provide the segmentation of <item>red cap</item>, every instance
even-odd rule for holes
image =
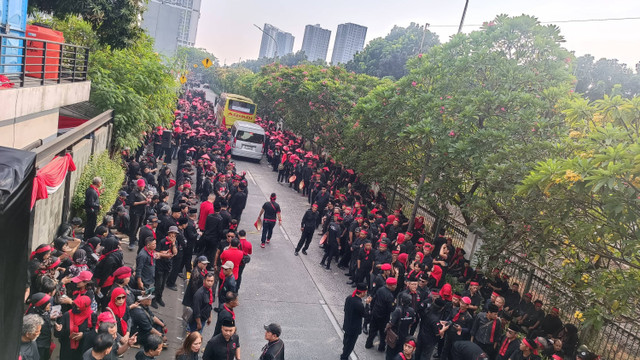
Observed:
[[[136,185],[140,187],[144,187],[146,184],[144,179],[138,179],[136,183]]]
[[[383,271],[387,270],[391,270],[391,264],[387,263],[383,264],[382,264],[380,269]]]
[[[97,320],[98,320],[98,324],[105,323],[116,323],[116,321],[113,315],[108,311],[107,311],[99,314]]]
[[[113,274],[115,278],[120,279],[124,279],[129,277],[132,275],[132,271],[130,267],[126,266],[121,266],[123,267],[118,268]]]
[[[470,286],[479,286],[479,283],[477,282],[470,282]]]
[[[81,271],[77,276],[72,278],[72,282],[77,283],[84,281],[89,281],[92,279],[93,275],[90,271],[88,271],[84,270],[86,271]]]
[[[467,296],[461,298],[462,302],[463,302],[468,305],[470,305],[472,303],[471,299]]]
[[[490,295],[498,297],[501,296],[496,292],[495,291]]]
[[[397,279],[393,277],[390,277],[386,279],[386,284],[389,285],[396,285],[397,283]]]
[[[429,249],[432,250],[434,249],[434,245],[430,243],[426,243],[425,242],[424,247]]]

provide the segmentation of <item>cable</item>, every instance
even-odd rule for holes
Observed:
[[[542,24],[569,23],[573,23],[596,22],[618,21],[633,20],[640,20],[640,17],[625,17],[623,18],[612,18],[590,19],[577,19],[563,20],[549,21],[539,22]],[[429,25],[429,27],[458,27],[459,24],[455,25]],[[486,24],[466,24],[462,27],[478,27]]]

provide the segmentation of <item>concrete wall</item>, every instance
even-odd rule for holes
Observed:
[[[56,136],[58,128],[58,116],[60,107],[89,100],[91,84],[88,80],[84,82],[59,84],[34,87],[8,89],[2,90],[0,98],[0,145],[10,147],[21,148],[39,139],[45,141]]]
[[[154,39],[154,49],[161,54],[169,57],[174,56],[177,50],[181,18],[183,10],[177,7],[155,1],[149,1],[147,8],[143,15],[143,19],[141,27],[147,31],[150,36]]]
[[[73,146],[70,151],[76,166],[76,171],[68,173],[67,177],[60,188],[46,199],[39,200],[35,203],[34,210],[33,235],[31,243],[32,249],[43,243],[50,243],[54,238],[56,230],[59,226],[69,214],[64,214],[65,209],[69,212],[73,194],[75,193],[78,182],[81,175],[92,155],[97,155],[103,152],[109,147],[113,124],[109,124],[108,126],[102,127],[92,134],[91,138],[82,140]]]

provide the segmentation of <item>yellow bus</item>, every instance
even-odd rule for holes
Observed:
[[[216,117],[219,126],[224,126],[228,129],[231,128],[235,121],[239,120],[248,122],[255,123],[256,113],[257,107],[250,98],[239,95],[226,93],[222,93],[216,101]]]

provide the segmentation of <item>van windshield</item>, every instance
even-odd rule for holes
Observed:
[[[250,142],[251,143],[262,144],[264,138],[263,134],[260,134],[252,132],[240,130],[238,130],[236,134],[236,139],[240,141]]]

